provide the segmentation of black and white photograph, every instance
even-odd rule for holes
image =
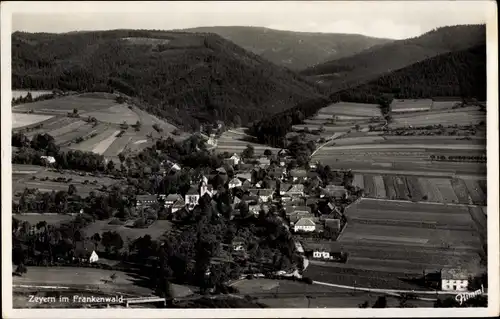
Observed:
[[[172,2],[2,1],[2,296],[8,318],[38,318],[143,317],[276,317],[451,316],[456,311],[469,317],[499,315],[498,86],[497,6],[493,1],[189,1]]]

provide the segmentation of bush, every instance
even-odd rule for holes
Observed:
[[[307,277],[303,277],[302,280],[304,282],[308,284],[313,284],[313,280],[311,278]]]

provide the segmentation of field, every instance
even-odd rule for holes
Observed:
[[[482,178],[468,179],[441,177],[420,177],[412,175],[379,174],[359,173],[355,173],[354,178],[353,185],[364,189],[366,197],[391,200],[400,200],[454,204],[462,204],[466,205],[471,204],[484,206],[486,203],[486,180]]]
[[[472,272],[479,272],[484,269],[479,263],[482,252],[481,237],[486,230],[478,226],[476,221],[471,217],[471,212],[468,207],[450,206],[440,204],[418,203],[367,199],[363,199],[346,209],[347,225],[338,240],[342,250],[348,253],[349,257],[346,264],[314,262],[306,271],[306,275],[316,280],[342,284],[382,288],[417,289],[416,284],[410,281],[411,277],[421,276],[423,272],[435,272],[444,267],[460,265],[467,268]]]
[[[56,171],[52,171],[46,168],[39,166],[17,165],[13,165],[13,175],[16,174],[13,180],[12,190],[14,199],[18,198],[17,194],[21,192],[26,188],[32,188],[37,189],[42,192],[63,191],[67,191],[70,184],[75,186],[79,195],[85,197],[92,191],[96,191],[104,186],[108,187],[116,183],[120,182],[120,180],[102,176],[100,177],[88,175],[81,176],[75,172],[67,171],[60,173]],[[67,181],[56,181],[57,178],[63,178]],[[66,180],[71,179],[69,182]]]
[[[395,113],[404,112],[427,111],[431,109],[434,102],[430,99],[412,99],[402,100],[394,99],[391,105],[392,111],[393,112]]]
[[[48,100],[24,104],[13,107],[14,129],[22,132],[30,138],[39,133],[47,133],[55,138],[56,144],[72,149],[93,152],[104,155],[109,158],[116,158],[120,152],[137,152],[154,144],[154,140],[162,137],[171,136],[176,140],[185,138],[188,134],[180,132],[177,136],[171,134],[176,127],[134,106],[115,102],[115,95],[106,93],[87,93],[78,95],[74,95]],[[79,118],[67,117],[67,113],[72,113],[74,108],[78,110]],[[93,117],[97,119],[97,125],[85,122],[88,117]],[[141,127],[138,131],[133,127],[139,120]],[[122,127],[123,123],[128,124],[128,128]],[[116,135],[124,130],[120,138]],[[158,126],[160,133],[152,125]],[[32,114],[21,113],[31,111]]]
[[[325,307],[332,308],[357,308],[359,304],[368,301],[371,306],[380,294],[367,292],[355,291],[347,289],[332,287],[316,284],[310,285],[303,283],[286,280],[275,280],[260,278],[259,279],[243,280],[232,285],[238,289],[240,295],[249,295],[258,299],[258,301],[271,307],[280,308],[321,308]],[[395,298],[388,297],[388,307],[397,307],[399,303]],[[422,302],[416,301],[411,304],[418,305]]]
[[[84,291],[92,292],[93,296],[104,294],[119,295],[127,297],[153,296],[153,290],[144,284],[145,280],[143,277],[132,272],[128,272],[100,269],[69,267],[28,267],[28,272],[21,277],[17,276],[13,276],[14,304],[14,308],[31,308],[36,306],[27,302],[27,294],[35,292],[38,295],[43,295],[43,292],[51,291],[47,288],[40,288],[37,286],[44,286],[48,284],[52,287],[58,287],[57,292],[63,296],[67,296],[72,300],[72,295],[79,295],[88,294]],[[188,287],[176,284],[172,284],[172,292],[175,297],[182,297],[194,294]],[[108,280],[113,273],[117,277],[112,281]],[[65,308],[69,305],[59,305]]]
[[[109,225],[110,220],[100,220],[94,222],[86,227],[84,230],[87,236],[91,236],[96,233],[100,233],[102,235],[103,232],[110,231],[115,231],[119,233],[125,241],[126,237],[130,240],[134,240],[142,236],[146,235],[150,235],[153,240],[160,238],[160,237],[171,229],[171,222],[166,220],[158,220],[151,225],[150,227],[146,228],[134,228],[126,227],[122,225]]]
[[[21,113],[12,113],[12,127],[13,129],[20,128],[39,123],[47,120],[53,117],[49,115],[47,115],[27,114]]]
[[[254,147],[255,155],[262,155],[266,149],[270,149],[275,155],[280,149],[271,147],[266,145],[256,143],[252,137],[244,133],[244,128],[239,128],[226,131],[217,139],[217,145],[216,150],[218,153],[222,153],[227,152],[240,154],[248,145],[252,145]]]

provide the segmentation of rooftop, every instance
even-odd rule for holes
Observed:
[[[466,269],[456,268],[445,268],[441,270],[441,275],[442,279],[446,279],[463,280],[468,279],[469,275],[469,274]]]
[[[290,176],[295,177],[306,177],[307,175],[307,174],[306,170],[302,169],[294,169],[290,171]]]
[[[316,223],[309,218],[301,218],[300,221],[299,219],[295,225],[296,226],[316,226]]]
[[[137,195],[136,198],[137,201],[156,201],[157,199],[158,198],[154,195]]]

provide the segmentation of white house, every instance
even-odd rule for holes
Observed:
[[[237,165],[239,164],[241,160],[240,156],[235,153],[233,153],[233,155],[229,158],[228,159],[231,163],[232,166]]]
[[[441,270],[441,289],[444,291],[468,291],[468,274],[465,270],[456,268],[446,268]]]
[[[262,189],[258,191],[258,193],[259,199],[263,202],[267,202],[272,200],[273,198],[273,190],[271,189]]]
[[[228,184],[229,189],[231,189],[237,187],[241,187],[243,183],[242,182],[239,178],[233,178]]]
[[[324,259],[330,259],[330,252],[322,250],[316,250],[314,251],[313,252],[313,258]]]
[[[54,157],[52,156],[40,156],[41,160],[47,164],[52,164],[56,163],[56,161]]]
[[[211,197],[213,197],[215,194],[216,193],[211,184],[207,184],[204,182],[202,182],[200,186],[200,197],[205,196],[203,195],[207,194]]]
[[[171,212],[174,213],[183,208],[186,206],[184,199],[181,198],[176,201],[176,202],[171,205]]]
[[[294,226],[294,231],[297,232],[301,231],[304,232],[314,232],[316,229],[316,225],[311,219],[307,218],[302,218],[296,222]]]
[[[192,186],[185,196],[185,203],[190,210],[194,209],[195,206],[198,205],[199,199],[200,199],[200,195],[196,187]]]
[[[164,194],[159,195],[159,196],[164,202],[165,209],[171,207],[175,203],[180,200],[182,200],[182,196],[178,194],[169,194],[168,196]]]
[[[95,253],[95,249],[94,252],[93,250],[89,258],[89,263],[94,263],[98,261],[99,259],[99,258],[96,252]]]

